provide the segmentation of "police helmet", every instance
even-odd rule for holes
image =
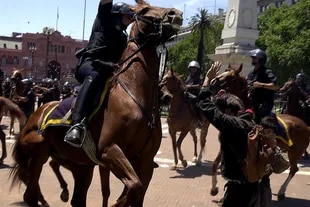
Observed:
[[[265,52],[266,51],[264,51],[260,49],[254,49],[256,50],[252,50],[249,52],[251,57],[253,57],[258,58],[261,64],[265,64],[267,61],[267,56]]]
[[[32,86],[33,82],[31,78],[24,78],[26,79],[22,79],[22,83],[23,83],[30,86],[31,84]]]
[[[116,3],[112,6],[111,13],[118,14],[124,14],[133,16],[134,14],[134,13],[131,9],[129,4],[123,2],[120,2]]]
[[[299,72],[296,76],[296,81],[299,81],[304,82],[306,78],[306,76],[302,71],[300,74]]]
[[[191,61],[188,66],[188,69],[192,67],[194,67],[198,69],[200,69],[200,64],[196,61]]]
[[[10,82],[10,78],[8,76],[5,80],[6,83],[9,83]]]

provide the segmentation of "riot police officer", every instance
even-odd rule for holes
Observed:
[[[78,81],[82,84],[73,110],[72,121],[73,126],[70,128],[65,137],[64,141],[75,147],[80,147],[82,143],[81,138],[86,132],[87,119],[91,111],[89,105],[93,102],[99,87],[111,74],[112,69],[116,66],[114,63],[118,62],[127,44],[127,37],[126,29],[134,20],[134,14],[130,6],[125,3],[117,3],[113,5],[111,0],[100,0],[98,12],[93,25],[89,43],[82,53],[79,61],[75,75]],[[98,60],[101,62],[109,63],[110,67],[106,66],[98,65]]]

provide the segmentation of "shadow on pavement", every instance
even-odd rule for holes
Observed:
[[[176,172],[180,174],[178,175],[169,177],[172,178],[193,178],[200,177],[204,175],[212,175],[212,170],[211,166],[199,166],[201,167],[193,166],[189,166],[185,168],[178,168],[177,167]]]
[[[309,207],[310,205],[310,200],[307,200],[298,198],[294,198],[286,197],[284,201],[272,201],[272,206],[275,207],[294,207],[292,206],[299,207]]]

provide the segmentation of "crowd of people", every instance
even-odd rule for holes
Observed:
[[[0,95],[12,100],[20,107],[25,114],[28,119],[36,108],[41,106],[43,104],[47,103],[51,101],[58,101],[76,94],[76,89],[73,84],[66,82],[64,84],[60,84],[59,80],[54,80],[50,78],[45,78],[40,81],[35,82],[30,78],[25,78],[21,80],[23,86],[23,90],[22,94],[15,93],[14,84],[12,80],[8,77],[3,80],[3,72],[0,81]]]

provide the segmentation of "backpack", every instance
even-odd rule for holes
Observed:
[[[263,177],[272,173],[272,165],[274,164],[276,155],[276,142],[275,137],[268,137],[263,134],[263,127],[260,125],[255,125],[252,130],[248,133],[247,148],[246,156],[242,163],[242,170],[245,177],[247,181],[251,183],[258,181],[263,178]]]

